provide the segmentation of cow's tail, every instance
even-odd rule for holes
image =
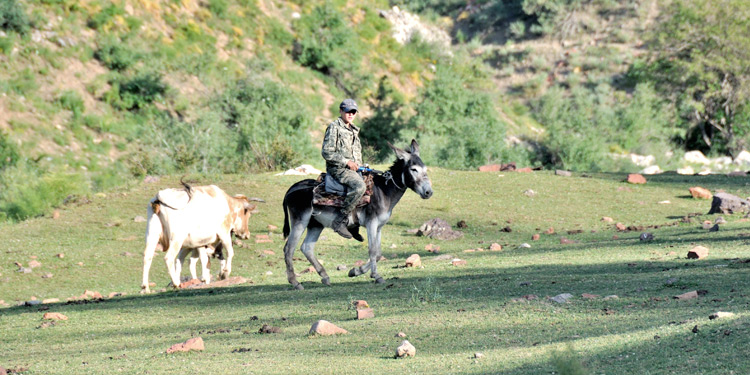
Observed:
[[[189,203],[192,198],[193,190],[191,186],[186,182],[184,180],[184,176],[182,176],[180,180],[181,185],[183,186],[188,196],[188,201]]]
[[[289,211],[287,208],[286,200],[286,196],[284,196],[284,204],[283,202],[282,207],[284,210],[284,239],[286,240],[289,236],[289,232],[291,232],[291,228],[289,226]]]

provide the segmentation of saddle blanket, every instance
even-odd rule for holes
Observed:
[[[315,205],[339,207],[343,207],[343,203],[345,199],[345,195],[338,195],[326,192],[325,187],[326,173],[321,173],[317,180],[318,184],[313,189],[313,198],[312,203]],[[373,191],[373,176],[370,174],[364,174],[363,179],[366,185],[366,189],[365,193],[358,203],[357,207],[365,206],[370,203],[370,199]]]

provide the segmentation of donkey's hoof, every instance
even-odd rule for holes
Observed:
[[[321,280],[323,284],[327,286],[331,286],[331,283],[329,278],[327,276],[326,278],[322,278],[322,280]]]
[[[375,283],[378,284],[384,284],[385,282],[385,281],[382,277],[378,277],[375,279]]]
[[[298,283],[294,285],[294,288],[297,290],[304,290],[304,287],[300,284]]]
[[[352,269],[351,269],[348,274],[349,277],[354,277],[358,276],[362,274],[361,270],[357,267],[356,267]]]

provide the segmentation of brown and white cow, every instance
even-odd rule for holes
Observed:
[[[205,255],[220,244],[224,253],[220,275],[222,279],[228,277],[231,272],[231,262],[234,253],[231,238],[231,232],[243,239],[249,238],[248,222],[251,211],[255,208],[244,195],[230,196],[215,185],[192,187],[184,184],[185,189],[167,189],[159,191],[151,201],[148,209],[142,290],[146,293],[150,291],[148,277],[152,260],[158,246],[161,245],[166,252],[165,261],[172,283],[177,288],[180,284],[179,273],[182,267],[176,264],[176,258],[181,251],[190,252],[197,249],[201,254],[201,260],[206,259]],[[208,262],[204,262],[204,273]]]

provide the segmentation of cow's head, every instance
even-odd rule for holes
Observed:
[[[250,203],[249,199],[245,196],[240,194],[241,195],[235,195],[232,204],[229,206],[232,207],[232,214],[233,218],[232,229],[233,233],[238,237],[242,239],[246,239],[250,238],[250,232],[248,226],[249,220],[251,213],[256,207],[256,206]]]

